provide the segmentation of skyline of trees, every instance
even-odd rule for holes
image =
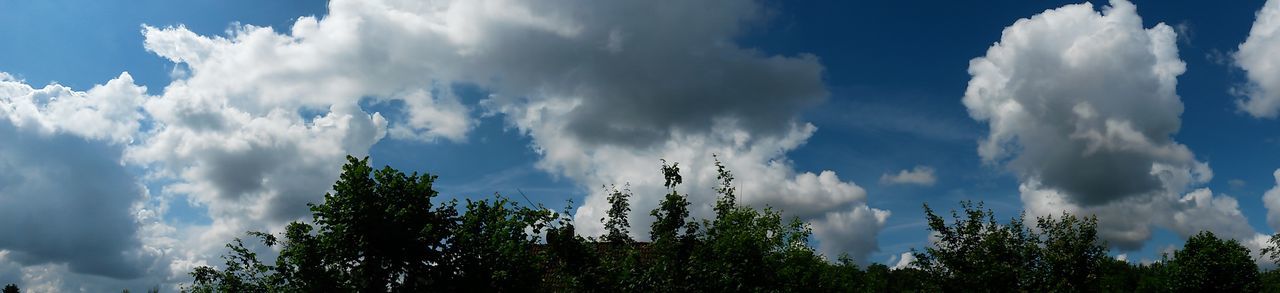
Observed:
[[[259,231],[246,234],[280,253],[273,262],[265,262],[239,238],[229,244],[222,268],[203,266],[191,272],[195,282],[182,289],[191,292],[280,292],[561,291],[838,292],[901,292],[1010,291],[1063,292],[1280,291],[1280,272],[1260,270],[1243,245],[1205,231],[1190,238],[1183,248],[1151,264],[1134,264],[1109,257],[1107,246],[1097,235],[1097,218],[1070,215],[1037,218],[1033,225],[1016,216],[1003,223],[980,202],[965,202],[946,219],[924,204],[928,230],[935,236],[927,248],[912,251],[915,259],[908,267],[893,269],[881,263],[860,267],[848,254],[832,257],[815,252],[808,225],[797,218],[784,218],[781,211],[740,205],[732,172],[716,160],[718,186],[713,218],[699,219],[690,216],[688,194],[681,191],[680,164],[662,161],[665,192],[659,205],[648,214],[654,218],[647,243],[630,237],[630,188],[606,187],[610,208],[603,219],[605,234],[598,237],[580,237],[569,214],[572,201],[558,214],[542,206],[526,206],[497,194],[493,198],[442,201],[433,186],[436,175],[405,174],[388,166],[375,171],[365,159],[349,157],[341,176],[322,203],[310,204],[314,223],[292,222],[280,237]],[[1280,251],[1263,250],[1273,260],[1280,259]]]

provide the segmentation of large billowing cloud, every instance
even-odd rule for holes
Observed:
[[[215,262],[223,243],[247,230],[277,231],[285,222],[306,218],[306,202],[318,201],[336,177],[344,154],[364,155],[381,139],[465,142],[479,115],[501,115],[510,127],[531,138],[543,171],[570,179],[591,192],[575,215],[586,234],[598,234],[605,205],[599,185],[631,183],[634,191],[633,231],[643,239],[651,220],[647,215],[662,193],[658,159],[681,162],[696,216],[709,217],[715,183],[713,154],[737,173],[742,203],[773,206],[812,224],[823,251],[831,255],[848,252],[861,261],[877,247],[876,236],[890,212],[868,207],[866,190],[830,171],[798,172],[785,155],[803,145],[817,127],[795,120],[801,110],[821,102],[826,95],[821,62],[811,55],[777,56],[736,45],[734,38],[769,14],[756,1],[734,0],[652,3],[563,0],[534,3],[519,1],[332,1],[324,17],[302,17],[282,33],[267,27],[236,26],[225,36],[202,36],[182,27],[143,27],[145,49],[176,64],[172,82],[156,96],[149,96],[126,75],[84,93],[53,85],[37,91],[0,74],[0,129],[0,135],[20,137],[18,147],[0,149],[0,166],[42,165],[30,172],[0,172],[0,187],[0,200],[16,202],[0,206],[2,217],[57,213],[41,209],[57,207],[87,208],[75,216],[44,223],[53,233],[0,241],[0,266],[21,262],[26,283],[62,290],[85,289],[58,275],[70,270],[107,287],[137,276],[156,282],[180,281],[191,267]],[[210,223],[167,223],[164,215],[175,200],[206,208]],[[492,94],[478,104],[466,104],[450,90],[457,84],[476,85]],[[370,113],[363,105],[381,104],[395,113]],[[53,184],[63,177],[80,179],[83,185]],[[7,213],[4,207],[23,207],[26,211]],[[37,198],[11,194],[56,194]],[[43,157],[57,157],[51,162],[31,162]],[[142,170],[139,179],[126,170]],[[88,249],[74,243],[94,243]]]
[[[1257,12],[1256,19],[1245,42],[1241,44],[1233,56],[1236,64],[1247,73],[1248,83],[1237,89],[1238,93],[1243,94],[1245,98],[1237,101],[1237,106],[1251,116],[1261,118],[1275,118],[1280,110],[1280,55],[1276,55],[1276,50],[1280,48],[1280,1],[1267,1],[1264,7]]]
[[[510,126],[531,137],[544,171],[569,178],[592,192],[575,216],[588,234],[597,233],[604,205],[598,186],[631,182],[637,193],[633,218],[637,235],[644,235],[651,219],[645,216],[662,194],[657,159],[682,162],[698,216],[709,216],[715,175],[710,155],[716,154],[739,174],[744,203],[775,206],[812,223],[826,253],[850,252],[861,260],[876,247],[875,236],[890,213],[866,207],[866,191],[831,172],[797,172],[784,155],[802,145],[817,128],[795,120],[800,110],[820,102],[826,95],[820,62],[813,56],[774,56],[735,45],[733,40],[747,25],[761,20],[766,12],[754,1],[681,2],[660,6],[639,2],[552,1],[534,4],[518,1],[334,1],[326,17],[300,17],[287,33],[253,26],[235,27],[228,36],[201,36],[181,27],[143,27],[146,49],[180,65],[162,95],[143,104],[155,127],[125,152],[127,161],[149,167],[149,177],[165,183],[162,198],[187,198],[208,209],[212,223],[180,241],[193,250],[173,268],[200,263],[201,253],[216,252],[225,240],[247,229],[272,229],[305,215],[305,202],[318,200],[336,176],[342,154],[362,154],[382,138],[465,141],[477,115],[502,115]],[[466,105],[450,91],[454,84],[475,84],[492,94],[478,105]],[[372,102],[400,106],[392,116],[366,112],[361,106]]]
[[[684,164],[685,191],[691,193],[696,216],[709,217],[715,176],[711,155],[716,153],[738,176],[744,202],[758,206],[771,205],[813,223],[823,251],[829,254],[848,252],[860,260],[876,248],[875,237],[889,213],[867,207],[864,189],[829,172],[798,172],[785,160],[785,153],[802,145],[816,128],[794,120],[799,109],[815,104],[827,94],[821,81],[822,67],[814,56],[771,56],[732,44],[732,39],[748,24],[762,17],[762,8],[752,1],[683,2],[657,6],[635,3],[607,5],[561,1],[553,5],[532,5],[516,2],[498,6],[493,2],[457,2],[440,11],[450,20],[469,20],[475,23],[443,21],[444,32],[468,31],[474,36],[456,44],[463,60],[475,60],[467,75],[490,78],[476,81],[495,93],[482,104],[491,112],[505,115],[509,123],[530,136],[543,157],[538,167],[570,178],[593,191],[601,185],[630,183],[637,194],[632,221],[637,236],[645,236],[650,220],[646,212],[657,205],[662,183],[657,167],[659,157]],[[599,221],[607,207],[602,193],[592,192],[574,216],[587,235],[602,232]],[[507,14],[527,16],[531,25],[513,26]],[[852,229],[837,232],[836,226]]]
[[[1063,211],[1099,216],[1101,237],[1122,249],[1136,249],[1151,237],[1152,225],[1164,227],[1186,236],[1205,229],[1246,241],[1254,236],[1233,198],[1223,195],[1216,196],[1208,189],[1189,190],[1213,178],[1207,163],[1197,161],[1190,149],[1172,139],[1180,127],[1183,106],[1176,92],[1177,77],[1186,70],[1178,56],[1174,29],[1162,23],[1145,29],[1133,3],[1119,0],[1098,12],[1090,3],[1063,6],[1014,23],[1003,31],[1001,40],[990,48],[985,56],[970,61],[971,80],[963,101],[973,118],[988,123],[991,132],[980,144],[979,153],[985,162],[1005,166],[1020,178],[1022,198],[1029,216],[1053,216]]]
[[[56,84],[35,88],[4,73],[0,73],[0,137],[5,138],[0,153],[0,216],[0,250],[0,275],[9,276],[8,282],[19,281],[11,275],[20,275],[21,283],[38,289],[45,285],[48,291],[70,290],[78,287],[60,287],[61,280],[81,277],[114,279],[156,283],[161,279],[151,277],[165,266],[155,266],[164,254],[147,241],[140,213],[149,197],[146,190],[123,164],[121,157],[126,144],[136,139],[142,116],[139,105],[148,98],[144,88],[135,84],[128,73],[86,91],[78,91]],[[120,287],[91,287],[87,290],[115,290]]]

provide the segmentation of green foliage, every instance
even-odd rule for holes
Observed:
[[[1105,262],[1111,261],[1106,254],[1106,249],[1097,235],[1097,218],[1082,219],[1065,213],[1056,218],[1039,218],[1037,222],[1038,233],[1028,232],[1037,236],[1039,247],[1030,247],[1041,262],[1035,275],[1037,279],[1034,286],[1038,288],[1059,292],[1079,292],[1098,291],[1103,274],[1102,267]]]
[[[225,269],[221,271],[208,267],[198,267],[191,273],[197,286],[189,290],[193,292],[277,292],[283,290],[279,276],[272,274],[274,267],[262,264],[253,250],[246,248],[242,240],[238,238],[225,246],[231,250],[233,254],[224,255]],[[273,235],[257,232],[249,232],[251,236],[259,237],[266,246],[276,245],[277,240]]]
[[[953,211],[951,226],[926,205],[924,206],[930,230],[936,233],[938,240],[922,253],[917,253],[914,265],[931,275],[936,286],[946,291],[982,291],[991,288],[1006,288],[1010,290],[1045,292],[1089,292],[1101,290],[1102,264],[1106,258],[1106,249],[1097,236],[1095,218],[1082,219],[1065,213],[1056,218],[1038,218],[1035,229],[1027,228],[1020,217],[1011,219],[1005,224],[998,223],[990,210],[984,210],[981,203],[962,202],[964,217]]]
[[[545,209],[536,209],[518,206],[507,198],[499,197],[491,202],[486,200],[476,201],[467,200],[466,213],[461,216],[460,224],[447,241],[448,252],[455,280],[449,287],[458,290],[470,290],[482,288],[486,291],[515,291],[525,288],[539,288],[542,256],[531,248],[541,241],[540,234],[553,218],[553,214]]]
[[[1100,261],[1099,268],[1100,272],[1099,285],[1099,291],[1104,292],[1135,292],[1139,281],[1142,275],[1140,274],[1139,269],[1125,261],[1109,258],[1104,258]]]
[[[1038,261],[1035,251],[1035,239],[1023,225],[1021,219],[1014,218],[1006,225],[998,224],[990,210],[984,210],[981,203],[962,202],[964,217],[952,211],[953,224],[949,225],[928,206],[924,206],[930,231],[934,232],[938,239],[932,247],[927,247],[923,253],[915,253],[916,266],[934,276],[936,284],[946,291],[981,291],[986,288],[1021,288],[1032,289],[1034,280],[1031,275],[1036,268]]]
[[[1174,258],[1169,262],[1170,288],[1178,292],[1256,292],[1260,290],[1260,280],[1257,268],[1249,254],[1249,250],[1233,239],[1227,240],[1217,238],[1212,232],[1204,231],[1189,238],[1182,249],[1174,253]]]
[[[687,221],[690,203],[686,195],[680,194],[677,188],[682,181],[677,162],[669,166],[664,159],[661,171],[665,180],[664,186],[669,190],[657,208],[650,213],[655,219],[651,226],[650,236],[652,240],[650,255],[652,264],[648,265],[641,283],[653,287],[640,289],[647,291],[651,290],[664,291],[689,291],[693,289],[693,279],[690,271],[693,248],[697,241],[698,225]]]
[[[308,280],[308,285],[334,286],[345,290],[365,292],[405,291],[417,291],[447,280],[434,266],[449,265],[448,260],[443,257],[443,241],[450,235],[457,213],[453,202],[436,207],[432,201],[437,195],[432,186],[436,176],[415,174],[408,175],[388,167],[375,172],[368,165],[368,158],[361,160],[349,157],[340,179],[333,187],[334,193],[325,195],[324,203],[310,206],[317,229],[313,244],[302,241],[303,245],[317,247],[315,252],[326,271],[308,272],[317,276],[328,276],[340,281],[333,283],[323,280]],[[299,226],[296,235],[308,240],[302,232],[309,229]]]
[[[716,164],[720,183],[715,190],[719,196],[715,205],[716,219],[704,223],[707,232],[700,237],[694,257],[698,276],[699,291],[763,291],[820,290],[823,285],[823,272],[829,265],[807,245],[811,232],[805,224],[796,218],[788,222],[783,220],[780,212],[767,208],[762,211],[749,207],[736,204],[732,173],[717,160]]]
[[[572,201],[558,214],[540,206],[524,206],[498,194],[488,199],[439,202],[432,175],[406,174],[388,167],[374,171],[365,159],[349,157],[341,176],[323,202],[311,205],[311,223],[291,222],[280,235],[248,231],[250,243],[237,239],[229,243],[220,268],[198,267],[191,272],[194,282],[183,291],[198,292],[393,292],[474,291],[487,292],[534,291],[557,292],[976,292],[1007,291],[1036,292],[1150,292],[1191,291],[1226,292],[1280,289],[1280,271],[1258,272],[1246,249],[1234,240],[1222,240],[1207,232],[1196,235],[1171,258],[1140,266],[1107,257],[1106,245],[1098,238],[1096,219],[1069,215],[1036,219],[1034,227],[1027,227],[1020,216],[1001,223],[981,203],[961,202],[962,212],[952,211],[949,222],[925,205],[926,220],[937,241],[915,254],[916,260],[909,267],[893,269],[879,263],[861,269],[848,255],[841,255],[832,263],[810,246],[811,231],[807,224],[768,207],[760,209],[739,204],[734,175],[716,158],[714,219],[693,219],[688,195],[677,189],[683,182],[678,163],[661,164],[667,190],[657,208],[652,211],[651,242],[636,241],[630,237],[631,187],[605,189],[610,207],[602,222],[605,231],[600,239],[580,237],[571,216]],[[1273,246],[1261,251],[1273,261],[1280,261],[1280,250]],[[276,253],[274,262],[264,262],[258,253]],[[1272,238],[1272,245],[1280,244],[1280,236]],[[12,284],[3,292],[17,292]]]
[[[628,216],[631,210],[629,200],[632,195],[629,186],[620,192],[616,187],[612,187],[607,199],[611,207],[607,212],[607,218],[601,219],[605,224],[606,235],[603,240],[612,243],[630,243],[634,240],[630,239],[629,230],[630,226]],[[566,207],[566,212],[569,208],[570,207]]]
[[[651,226],[650,237],[657,246],[671,246],[684,241],[696,234],[698,229],[697,225],[688,225],[686,220],[689,216],[689,202],[687,196],[679,193],[677,186],[682,183],[682,178],[679,173],[679,163],[668,165],[663,161],[662,171],[665,179],[664,186],[670,191],[664,197],[659,206],[650,213],[656,220]],[[680,236],[680,229],[685,228],[685,233]]]

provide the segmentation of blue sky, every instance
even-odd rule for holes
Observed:
[[[0,107],[26,97],[42,108],[35,115],[1,107],[0,126],[12,127],[19,146],[0,151],[0,167],[55,145],[99,156],[49,163],[71,170],[101,166],[101,159],[118,161],[127,168],[109,168],[145,190],[112,187],[89,194],[31,183],[0,188],[10,205],[42,204],[16,194],[23,191],[68,192],[52,198],[73,202],[107,193],[135,203],[111,217],[132,216],[121,251],[169,251],[164,255],[104,264],[73,255],[32,251],[30,243],[0,242],[0,282],[15,277],[38,288],[75,290],[184,280],[175,271],[213,259],[220,246],[190,243],[221,243],[245,229],[271,229],[305,214],[288,204],[319,200],[344,154],[370,155],[376,164],[440,175],[439,188],[448,198],[481,198],[496,192],[560,209],[568,199],[586,207],[598,203],[599,185],[632,183],[638,193],[653,192],[659,157],[680,161],[689,173],[705,170],[710,153],[720,153],[759,194],[746,202],[781,207],[814,224],[821,252],[851,252],[862,261],[894,264],[903,252],[928,244],[921,203],[949,211],[961,200],[983,201],[1005,219],[1031,207],[1098,213],[1104,227],[1115,223],[1116,235],[1150,229],[1147,235],[1114,240],[1131,245],[1111,250],[1132,260],[1153,259],[1192,230],[1209,229],[1246,241],[1274,232],[1264,195],[1277,185],[1271,173],[1280,167],[1280,129],[1265,105],[1251,108],[1238,101],[1276,99],[1269,85],[1279,83],[1262,64],[1280,45],[1264,35],[1250,35],[1263,1],[1236,1],[1224,6],[1192,1],[1134,1],[1136,15],[1110,11],[1105,1],[1075,12],[1067,1],[912,2],[894,1],[719,1],[710,10],[695,4],[611,16],[646,4],[572,6],[569,0],[532,8],[500,1],[442,7],[443,15],[402,3],[366,6],[346,1],[238,1],[0,1],[0,71],[9,74],[10,97],[0,86]],[[1027,73],[1021,83],[1050,86],[1007,87],[969,94],[972,84],[1002,73],[1048,68],[1056,63],[1025,65],[1036,52],[1062,50],[1052,38],[1073,39],[1083,51],[1108,34],[1123,35],[1113,48],[1083,57],[1078,74]],[[145,86],[122,112],[103,113],[105,121],[130,121],[101,130],[77,128],[76,116],[63,116],[40,95],[116,99],[130,91],[124,85]],[[1179,179],[1140,174],[1132,182],[1157,180],[1165,187],[1107,196],[1073,193],[1134,175],[1122,168],[1167,165]],[[1176,100],[1145,84],[1173,85],[1158,77],[1114,84],[1087,78],[1128,76],[1124,70],[1170,60],[1185,63],[1185,72],[1176,72]],[[88,177],[95,170],[56,171],[0,169],[0,182],[36,182],[40,173]],[[1071,154],[1083,158],[1099,152],[1113,161],[1064,162],[1050,158],[1065,145],[1094,150],[1098,144],[1123,146]],[[989,158],[979,154],[979,144],[989,139],[1014,147]],[[31,277],[33,268],[74,273],[59,283]],[[1033,206],[1039,192],[1056,192],[1072,204]],[[983,101],[1016,101],[1032,112],[1022,117]],[[1094,126],[1085,111],[1136,129]],[[418,23],[378,14],[390,6],[415,15]],[[1074,169],[1086,179],[1052,172],[1094,162],[1108,168]],[[996,73],[970,70],[976,57],[991,60]],[[1087,102],[1086,111],[1028,97]],[[895,182],[892,175],[913,170],[928,180]],[[1128,146],[1124,130],[1136,131],[1146,144]],[[116,265],[138,268],[135,274],[106,274]],[[1024,44],[1001,32],[1031,31]],[[1141,18],[1141,27],[1099,20]],[[654,197],[641,194],[637,210],[647,211]],[[1116,135],[1089,142],[1088,129]],[[688,189],[704,196],[707,190],[697,177]],[[598,216],[587,208],[576,211],[579,222]],[[1075,133],[1039,135],[1073,125]],[[1055,25],[1072,20],[1105,27]],[[1257,55],[1240,45],[1256,38]],[[451,13],[475,18],[474,23],[445,17]],[[1077,120],[1054,120],[1059,109]],[[996,127],[989,119],[1008,119],[1012,124]],[[1177,36],[1169,46],[1160,46],[1164,35]],[[1176,47],[1176,60],[1158,53]],[[205,114],[220,122],[199,126]],[[1142,210],[1131,215],[1115,215],[1116,210]],[[74,94],[44,86],[57,83]],[[1008,51],[987,51],[1000,42]],[[1132,55],[1108,53],[1136,48]],[[1079,204],[1100,197],[1101,205]]]

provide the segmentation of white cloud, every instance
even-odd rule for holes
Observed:
[[[1273,174],[1276,184],[1276,186],[1266,191],[1262,199],[1267,210],[1267,222],[1273,230],[1280,231],[1280,169],[1277,169]]]
[[[1176,92],[1177,77],[1186,70],[1178,55],[1174,30],[1163,23],[1145,29],[1133,3],[1120,0],[1098,13],[1090,3],[1063,6],[1014,23],[1003,31],[1001,41],[991,47],[985,56],[970,61],[971,79],[963,101],[973,118],[988,123],[991,134],[980,143],[979,153],[986,163],[1005,166],[1019,176],[1021,196],[1029,217],[1056,215],[1061,212],[1098,216],[1101,237],[1121,249],[1137,249],[1150,238],[1152,225],[1169,228],[1185,237],[1205,229],[1237,239],[1248,239],[1254,234],[1240,213],[1235,199],[1225,195],[1214,196],[1208,189],[1188,190],[1213,178],[1208,164],[1197,161],[1190,149],[1171,138],[1180,128],[1183,106]]]
[[[550,23],[573,23],[573,34],[500,24],[489,11],[469,9],[472,4],[456,3],[443,10],[472,22],[447,23],[460,28],[482,28],[463,50],[478,65],[470,68],[474,76],[500,76],[498,81],[478,81],[495,93],[482,104],[492,113],[505,115],[509,123],[533,139],[534,147],[543,157],[538,168],[573,179],[590,192],[600,185],[630,183],[636,194],[631,218],[635,235],[644,236],[651,220],[645,213],[656,206],[662,192],[657,159],[665,159],[685,165],[685,190],[692,195],[695,216],[709,217],[715,175],[710,155],[717,154],[738,176],[743,202],[759,206],[769,205],[811,222],[825,253],[849,252],[861,261],[876,248],[876,236],[889,212],[866,207],[866,190],[829,172],[796,172],[784,154],[799,147],[816,130],[813,126],[795,121],[798,111],[821,100],[827,94],[821,80],[822,67],[813,56],[769,56],[730,43],[743,24],[759,17],[760,7],[751,1],[679,2],[660,8],[622,3],[623,8],[563,1],[558,11],[517,2],[504,4],[514,10],[529,11]],[[575,215],[579,229],[590,235],[602,232],[599,221],[607,207],[603,194],[591,193]],[[847,232],[818,227],[848,227]],[[537,38],[509,38],[531,34]]]
[[[51,245],[1,244],[9,259],[25,265],[26,281],[55,290],[76,290],[81,281],[114,286],[117,281],[93,279],[113,276],[136,281],[170,282],[182,279],[191,267],[212,262],[227,241],[247,230],[277,230],[288,221],[306,217],[306,203],[318,201],[337,176],[344,154],[363,155],[382,138],[464,142],[477,121],[475,115],[501,115],[511,127],[530,137],[541,158],[537,167],[593,190],[603,184],[632,182],[635,192],[634,232],[643,236],[651,219],[645,216],[662,194],[657,159],[681,162],[696,216],[709,217],[716,176],[710,155],[715,154],[738,175],[742,203],[775,207],[811,223],[825,254],[848,252],[861,261],[878,248],[876,237],[891,212],[868,207],[866,190],[830,171],[797,171],[785,154],[802,146],[817,128],[796,120],[800,111],[826,98],[822,64],[813,55],[777,56],[736,45],[733,40],[766,14],[756,1],[734,0],[675,2],[660,6],[638,1],[603,4],[585,0],[559,0],[537,3],[498,0],[421,2],[333,0],[325,17],[300,17],[286,33],[255,26],[234,26],[226,36],[201,36],[183,27],[142,27],[145,50],[178,64],[161,94],[152,98],[126,74],[84,93],[53,85],[37,90],[0,73],[0,132],[21,132],[29,147],[0,150],[0,162],[27,165],[32,152],[63,150],[94,158],[66,156],[47,164],[48,172],[0,173],[0,179],[27,182],[4,188],[77,196],[86,193],[47,183],[49,178],[67,177],[111,180],[79,219],[92,219],[98,230],[50,237],[90,237]],[[167,203],[184,200],[208,209],[208,225],[166,223]],[[575,215],[586,233],[597,233],[604,206],[602,194],[590,194]],[[473,84],[493,94],[478,105],[466,105],[450,89],[457,84]],[[369,103],[394,106],[399,112],[390,120],[360,107]],[[63,206],[64,196],[47,196],[17,207]],[[133,178],[122,163],[145,170],[144,178]],[[92,249],[66,249],[70,243],[95,243]],[[56,249],[64,254],[39,252],[40,247]],[[143,190],[142,183],[161,187],[155,191]],[[50,144],[66,144],[68,149],[51,148]]]
[[[891,258],[889,262],[895,264],[891,266],[891,269],[896,270],[910,267],[916,259],[913,253],[909,252],[904,252],[898,256]]]
[[[17,127],[28,128],[47,134],[58,132],[65,132],[92,139],[116,143],[128,143],[135,138],[142,116],[138,108],[146,97],[144,87],[135,85],[131,75],[126,72],[104,84],[95,86],[87,92],[76,91],[55,83],[36,89],[14,78],[8,74],[0,73],[0,117],[7,118],[8,122]]]
[[[927,186],[931,186],[936,183],[935,170],[933,167],[927,166],[917,166],[910,170],[901,170],[895,174],[883,174],[880,178],[880,183],[883,184],[893,185],[898,184],[909,184]]]
[[[1280,110],[1280,57],[1273,53],[1280,47],[1280,1],[1267,1],[1263,8],[1257,12],[1255,21],[1246,40],[1241,44],[1233,56],[1235,64],[1246,72],[1248,83],[1234,91],[1246,97],[1236,101],[1239,109],[1254,117],[1263,118],[1275,118]]]
[[[138,105],[151,97],[145,96],[145,88],[135,85],[130,75],[125,72],[115,79],[86,91],[78,91],[56,84],[37,89],[0,72],[0,136],[5,138],[4,147],[0,147],[0,233],[13,236],[0,238],[0,276],[11,282],[16,281],[29,291],[101,291],[167,282],[167,274],[155,274],[163,265],[164,253],[152,243],[139,215],[151,197],[135,176],[122,163],[122,153],[127,144],[136,139],[142,115]],[[96,287],[92,284],[112,284],[107,287]]]

